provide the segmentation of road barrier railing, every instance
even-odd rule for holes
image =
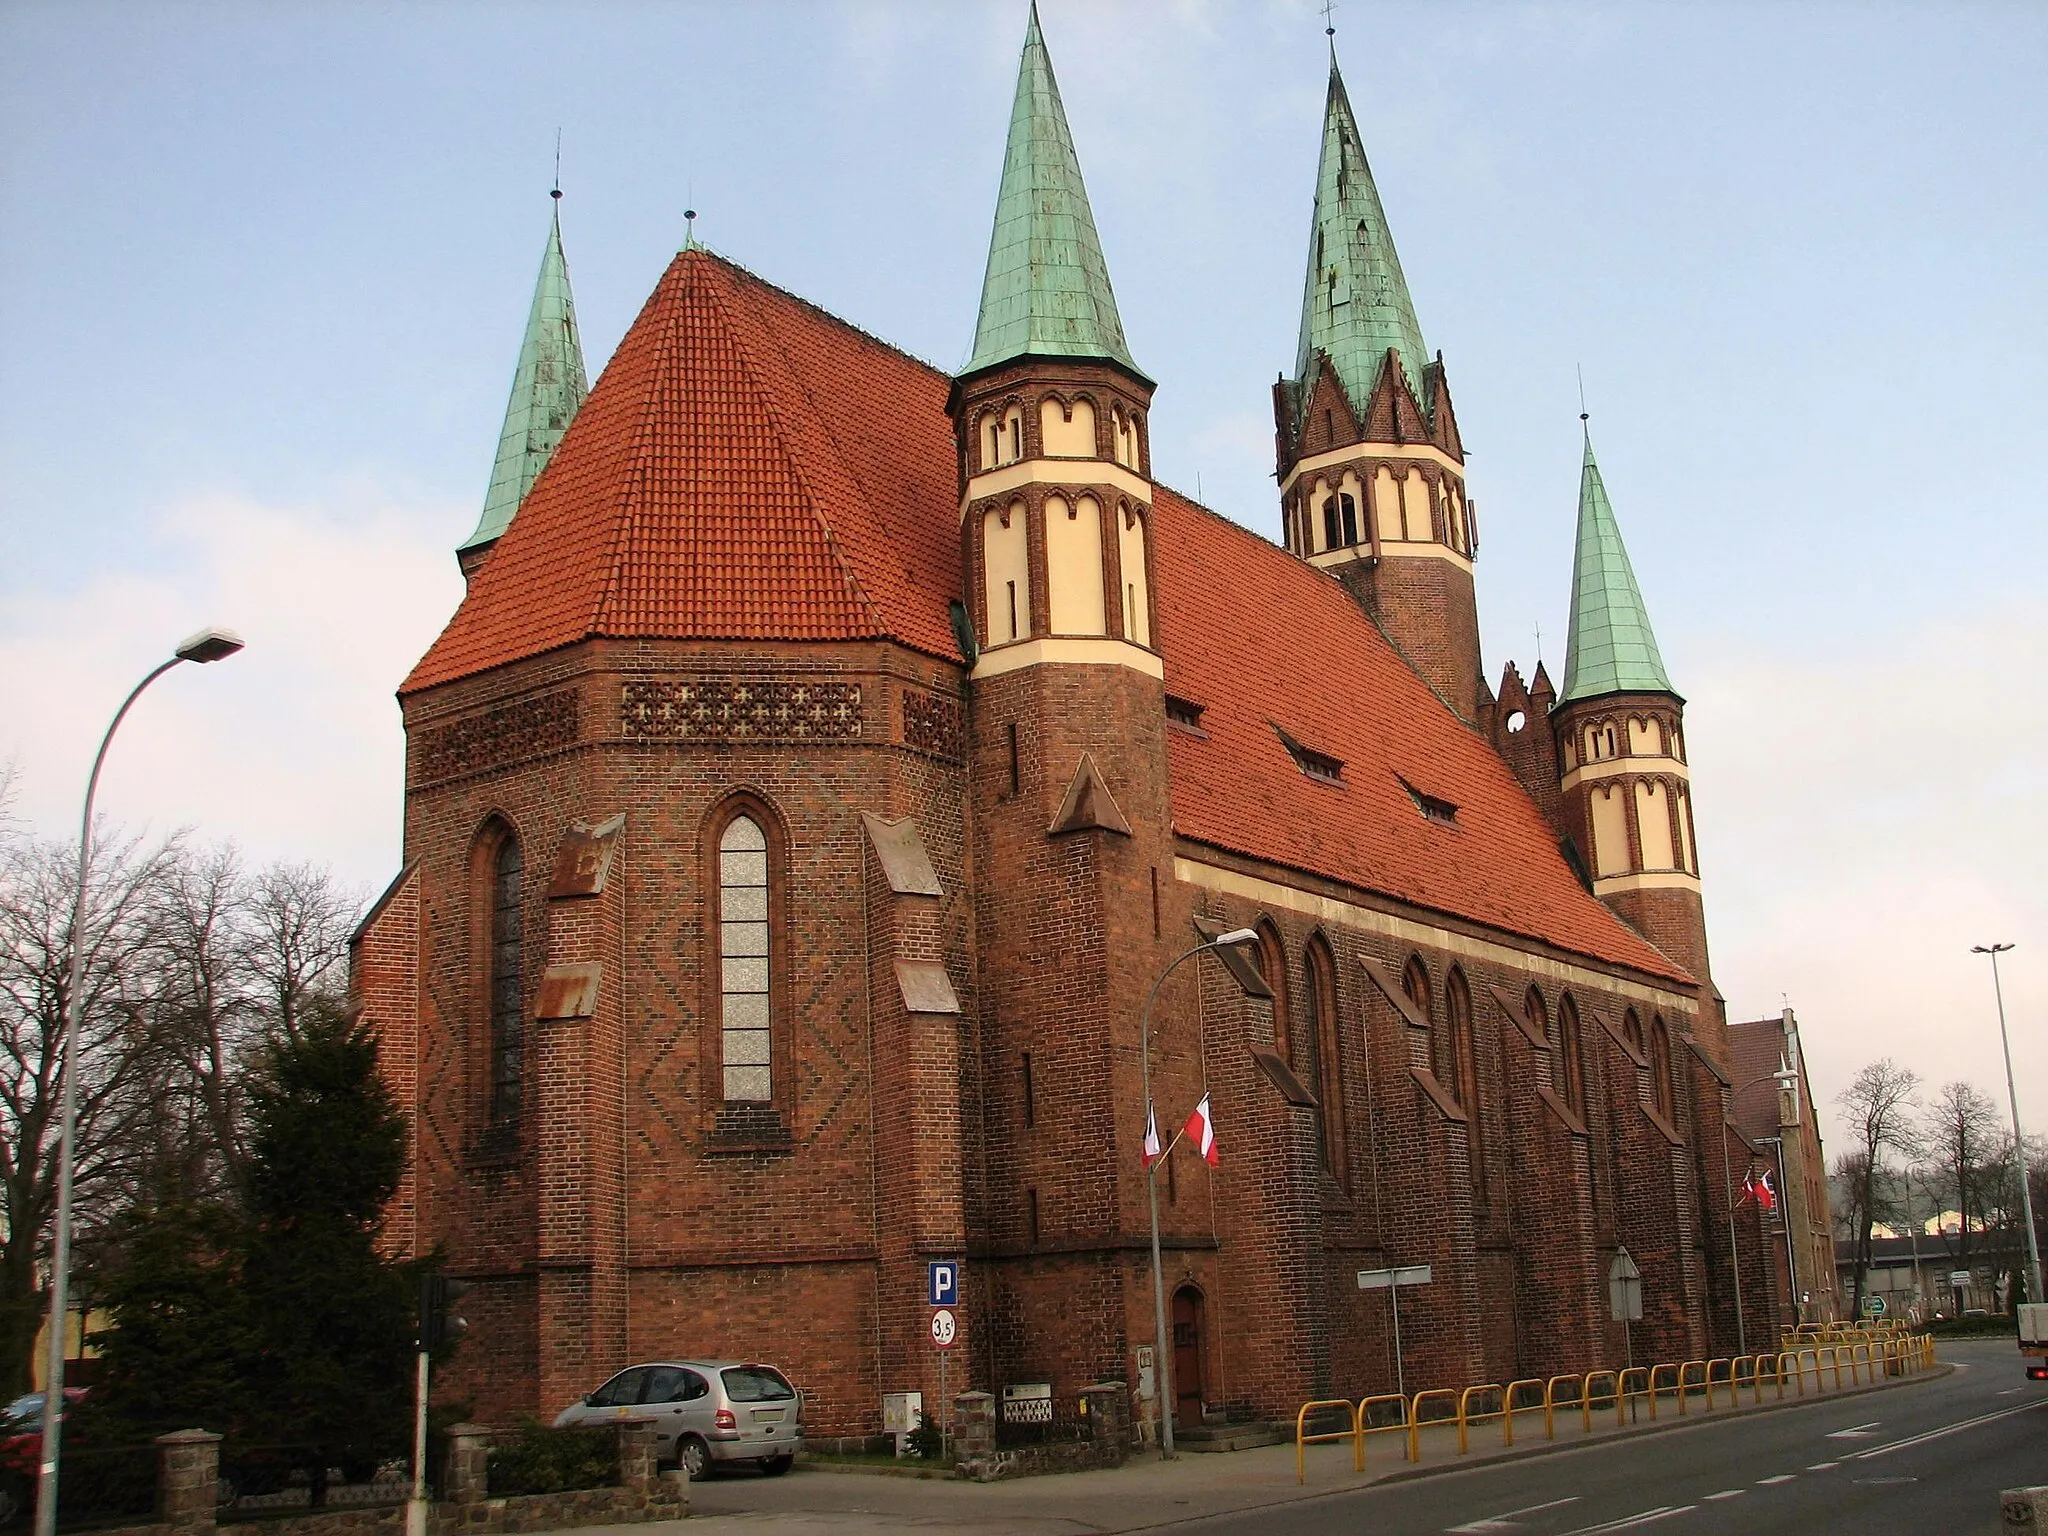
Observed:
[[[1803,1399],[1810,1376],[1815,1395],[1842,1389],[1845,1364],[1851,1386],[1874,1385],[1880,1377],[1910,1374],[1937,1364],[1932,1336],[1891,1330],[1832,1330],[1835,1335],[1858,1334],[1826,1343],[1802,1330],[1784,1336],[1794,1347],[1735,1356],[1628,1367],[1450,1388],[1306,1402],[1296,1414],[1297,1481],[1306,1481],[1306,1447],[1349,1440],[1355,1473],[1364,1471],[1366,1437],[1376,1434],[1404,1434],[1406,1461],[1420,1462],[1423,1429],[1456,1427],[1459,1455],[1469,1454],[1472,1426],[1499,1419],[1504,1447],[1513,1446],[1516,1414],[1542,1411],[1545,1439],[1556,1440],[1558,1408],[1578,1409],[1583,1434],[1592,1434],[1594,1410],[1613,1409],[1618,1428],[1630,1423],[1632,1404],[1645,1403],[1651,1422],[1658,1419],[1660,1399],[1670,1393],[1682,1417],[1696,1395],[1709,1413],[1725,1387],[1728,1409],[1740,1409],[1742,1388],[1749,1387],[1754,1406],[1762,1406],[1767,1379],[1782,1401],[1789,1385]]]

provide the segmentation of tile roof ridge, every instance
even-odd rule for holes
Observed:
[[[803,296],[772,281],[723,253],[699,244],[683,254],[702,256],[826,321],[892,353],[935,377],[950,384],[954,377],[952,373]]]
[[[846,494],[839,500],[849,514],[876,521],[865,487],[845,463],[842,451],[826,425],[812,395],[777,338],[774,328],[735,285],[722,293],[715,284],[707,290],[732,331],[732,340],[761,396],[776,442],[790,465],[805,502],[853,598],[877,636],[894,632],[881,604],[860,574],[859,564],[826,509],[828,498],[820,495],[817,481],[838,478]],[[784,408],[779,386],[794,390],[806,408],[803,421]],[[805,439],[814,433],[823,438],[828,458],[821,464]],[[774,368],[784,376],[772,383],[762,375],[764,368]],[[739,269],[727,262],[726,285]]]

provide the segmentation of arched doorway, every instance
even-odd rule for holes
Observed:
[[[1192,1427],[1202,1423],[1205,1398],[1204,1357],[1203,1298],[1199,1290],[1190,1285],[1177,1290],[1172,1299],[1173,1381],[1176,1426]]]

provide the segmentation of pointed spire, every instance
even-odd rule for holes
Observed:
[[[1565,677],[1559,704],[1614,693],[1674,693],[1661,661],[1657,643],[1594,456],[1588,430],[1584,452]]]
[[[1025,355],[1102,358],[1139,372],[1128,351],[1073,143],[1034,4],[1029,17],[1008,136],[1002,178],[972,355],[962,372],[969,373]]]
[[[459,558],[480,552],[501,537],[585,398],[588,386],[561,239],[558,188],[550,195],[557,200],[526,327],[486,501],[477,527],[458,549]]]
[[[1409,388],[1426,413],[1434,406],[1424,394],[1424,370],[1429,360],[1388,225],[1364,151],[1358,128],[1333,51],[1302,309],[1296,376],[1304,398],[1316,352],[1327,353],[1357,414],[1363,418],[1390,348],[1398,349]]]

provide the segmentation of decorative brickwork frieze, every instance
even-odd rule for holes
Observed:
[[[575,690],[563,689],[517,701],[419,732],[412,745],[412,783],[419,786],[519,762],[574,744],[579,734],[579,700]]]
[[[862,735],[861,686],[857,683],[827,683],[754,680],[678,681],[631,679],[621,684],[621,733],[628,738],[694,740],[776,740],[857,739]]]
[[[916,690],[905,690],[902,695],[902,723],[904,743],[912,748],[952,761],[960,760],[962,748],[962,711],[957,703],[934,694]]]

